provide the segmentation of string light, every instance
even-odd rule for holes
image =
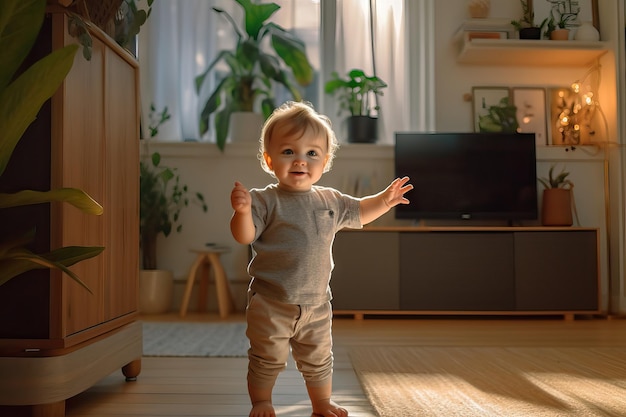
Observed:
[[[578,80],[573,83],[569,89],[563,89],[558,92],[558,99],[557,108],[559,112],[556,121],[556,128],[561,136],[562,143],[568,145],[578,145],[587,142],[591,142],[592,137],[596,134],[593,124],[594,118],[598,111],[604,119],[602,111],[597,100],[595,92],[599,87],[600,66],[596,65],[585,74],[582,80]]]

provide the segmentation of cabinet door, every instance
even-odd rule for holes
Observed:
[[[430,311],[501,311],[513,309],[515,300],[514,287],[513,244],[513,237],[512,233],[450,232],[429,233],[402,233],[400,237],[400,306],[401,310]]]
[[[105,278],[104,319],[110,320],[137,310],[139,257],[139,124],[138,83],[138,68],[136,62],[129,62],[110,48],[106,50],[105,98],[106,108],[105,114],[106,136],[106,170],[107,188],[105,194],[106,211],[105,216],[107,228],[106,241],[106,251],[103,255],[106,261]]]
[[[347,231],[338,233],[335,240],[333,249],[335,266],[332,277],[331,286],[333,293],[333,307],[337,310],[399,310],[398,259],[398,233],[387,232]]]
[[[577,310],[596,311],[598,307],[598,279],[599,275],[597,258],[598,252],[597,233],[594,229],[587,231],[565,231],[519,232],[515,234],[516,294],[516,309],[530,311],[573,311]]]
[[[104,123],[104,107],[103,69],[105,45],[94,36],[92,48],[92,59],[88,61],[78,54],[70,71],[63,84],[63,93],[53,96],[52,121],[52,184],[55,188],[74,187],[85,191],[104,207],[105,212],[109,209],[104,202],[106,179],[104,175],[105,158]],[[72,268],[94,293],[89,293],[77,284],[63,276],[57,270],[51,273],[56,276],[55,283],[62,288],[61,292],[52,296],[52,310],[62,309],[63,321],[53,314],[51,321],[52,335],[62,338],[103,322],[104,255],[75,264]],[[53,227],[51,237],[54,247],[77,245],[94,246],[105,246],[105,218],[84,213],[69,204],[52,205],[53,223],[57,223],[57,228]],[[64,21],[56,15],[56,32],[65,32]],[[65,33],[66,43],[76,43],[75,39]]]

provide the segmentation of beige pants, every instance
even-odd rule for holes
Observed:
[[[299,370],[308,386],[323,386],[331,382],[333,362],[331,329],[332,323],[332,314],[330,302],[315,306],[287,304],[269,299],[258,294],[250,295],[246,312],[247,324],[247,336],[250,340],[248,376],[249,384],[259,387],[273,387],[278,374],[285,369],[290,349]]]

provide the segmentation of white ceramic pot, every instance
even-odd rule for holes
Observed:
[[[229,136],[231,142],[258,142],[264,121],[264,117],[260,114],[251,112],[235,112],[230,115]]]
[[[161,314],[169,312],[172,308],[173,290],[173,275],[172,271],[166,270],[140,270],[139,279],[139,311],[144,314]]]
[[[600,37],[598,30],[593,26],[592,22],[586,20],[576,31],[574,36],[574,40],[583,41],[599,41]]]

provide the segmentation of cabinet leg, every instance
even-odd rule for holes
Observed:
[[[574,321],[575,319],[575,315],[573,314],[565,314],[564,316],[564,320],[567,321]]]
[[[137,359],[133,361],[122,367],[122,372],[126,378],[126,381],[136,381],[137,378],[141,370],[141,359]]]
[[[31,405],[31,417],[65,417],[65,401],[60,401],[58,402],[45,404]]]

